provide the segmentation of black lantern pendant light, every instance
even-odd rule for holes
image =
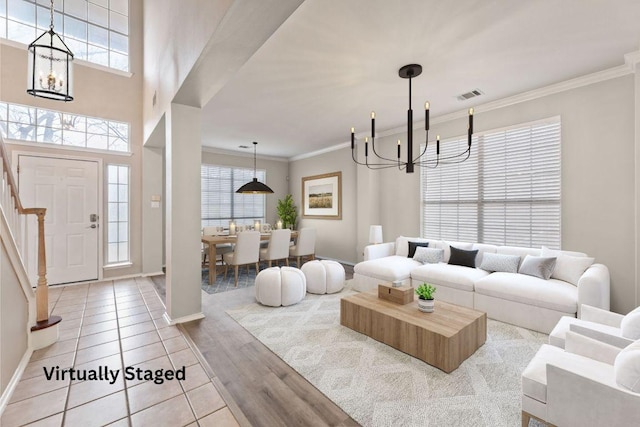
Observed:
[[[74,55],[54,30],[54,7],[53,0],[51,0],[51,14],[50,29],[42,34],[28,46],[29,55],[28,78],[28,93],[34,96],[67,102],[73,100],[72,80],[73,76],[72,63]]]
[[[254,176],[253,180],[245,184],[238,189],[235,193],[250,194],[270,194],[274,191],[265,184],[258,181],[256,175],[256,147],[258,143],[254,141],[253,143],[254,147]]]

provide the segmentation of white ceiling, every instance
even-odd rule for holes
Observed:
[[[203,145],[228,150],[241,150],[237,147],[257,140],[259,155],[290,157],[318,150],[348,141],[350,127],[355,126],[356,132],[368,130],[370,111],[376,110],[378,132],[405,125],[409,84],[396,73],[404,64],[417,63],[423,66],[423,74],[413,80],[413,104],[415,121],[423,119],[422,106],[427,99],[431,102],[431,113],[434,117],[623,64],[625,53],[637,51],[640,45],[640,0],[454,0],[306,0],[203,109]],[[477,88],[484,92],[484,96],[462,102],[455,96]]]

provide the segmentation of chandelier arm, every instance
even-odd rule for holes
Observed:
[[[432,164],[439,161],[444,164],[448,161],[452,161],[458,159],[462,160],[463,161],[469,158],[470,154],[470,147],[464,151],[456,155],[453,155],[445,157],[441,157],[437,159],[426,159],[419,162],[418,163],[422,164],[429,163],[427,164]],[[464,156],[464,160],[460,159]]]
[[[428,139],[425,142],[425,146],[423,150],[418,157],[416,157],[413,161],[414,163],[418,162],[420,158],[422,158],[425,154],[427,150],[428,146]],[[428,135],[428,131],[427,134]],[[426,137],[428,138],[428,136]]]
[[[379,163],[369,163],[367,159],[365,163],[361,162],[356,159],[354,150],[352,150],[352,159],[356,164],[366,166],[370,168],[371,169],[380,169],[392,167],[396,167],[396,164],[394,159],[394,164],[390,165],[391,164]],[[370,167],[374,165],[374,168]]]
[[[378,154],[375,148],[375,139],[376,138],[372,137],[372,148],[374,155],[376,155],[379,159],[388,161],[396,163],[398,161],[395,159],[390,159],[385,157]]]

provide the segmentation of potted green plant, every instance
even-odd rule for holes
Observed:
[[[418,307],[420,311],[425,312],[434,312],[434,300],[433,295],[436,291],[436,287],[426,282],[419,286],[414,290],[419,297],[418,302]]]
[[[277,206],[277,212],[278,216],[283,223],[283,227],[286,228],[295,229],[296,222],[297,218],[297,209],[293,201],[293,198],[291,194],[287,194],[284,199],[279,199]]]

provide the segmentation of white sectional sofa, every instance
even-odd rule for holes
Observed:
[[[608,268],[601,264],[593,264],[584,271],[575,284],[552,278],[548,280],[519,273],[503,272],[490,272],[477,268],[448,264],[451,247],[478,250],[475,266],[480,266],[485,253],[491,253],[520,256],[522,262],[526,255],[541,256],[541,249],[458,242],[453,242],[400,236],[395,242],[366,246],[365,251],[365,260],[354,267],[354,288],[359,291],[375,290],[378,284],[400,281],[407,285],[415,287],[424,282],[437,285],[436,298],[445,301],[483,311],[491,318],[548,334],[563,316],[576,316],[582,304],[610,310],[610,281]],[[424,264],[408,257],[408,241],[429,243],[429,247],[444,249],[444,262]],[[565,251],[557,252],[572,257],[587,257],[584,253]]]

